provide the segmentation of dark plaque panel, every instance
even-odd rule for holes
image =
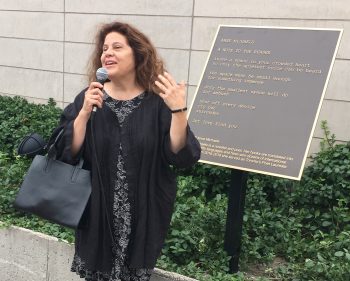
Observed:
[[[220,26],[215,39],[189,114],[189,124],[200,141],[202,148],[202,162],[294,179],[300,179],[323,98],[341,36],[343,30],[327,29],[304,29],[236,26]]]

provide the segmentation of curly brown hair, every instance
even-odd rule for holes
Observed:
[[[90,59],[87,72],[89,83],[96,80],[96,70],[101,67],[101,56],[106,35],[112,32],[117,32],[125,36],[129,45],[133,51],[135,61],[136,81],[138,85],[148,91],[158,93],[159,91],[158,87],[156,87],[154,83],[158,75],[163,73],[165,71],[164,67],[164,63],[157,53],[156,49],[148,38],[144,34],[134,27],[129,24],[116,21],[102,25],[96,35],[95,42],[95,48]]]

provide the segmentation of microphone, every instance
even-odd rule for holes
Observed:
[[[108,74],[107,69],[106,69],[102,67],[98,69],[97,68],[96,75],[97,82],[101,83],[103,86],[104,84],[108,78]],[[95,113],[97,109],[97,106],[93,106],[93,111],[91,112]]]

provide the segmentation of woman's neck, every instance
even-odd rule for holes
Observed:
[[[112,80],[110,81],[105,83],[104,86],[104,90],[113,98],[120,100],[128,100],[133,98],[137,96],[141,93],[144,92],[145,89],[142,88],[135,83],[125,83],[118,81]]]

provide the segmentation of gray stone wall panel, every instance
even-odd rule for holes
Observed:
[[[186,49],[190,48],[191,18],[189,17],[178,17],[142,16],[102,15],[80,14],[66,14],[66,29],[65,40],[71,42],[75,42],[92,43],[98,27],[102,24],[117,20],[129,23],[140,29],[144,33],[148,36],[156,47]]]
[[[244,1],[232,0],[218,0],[216,1],[208,0],[195,1],[194,15],[197,16],[220,17],[234,17],[257,18],[281,18],[304,19],[350,19],[350,8],[348,0],[339,0],[335,1],[321,0],[310,0],[306,1],[302,0],[283,1],[277,0],[267,0],[263,1],[257,0],[248,0]]]
[[[64,10],[64,4],[65,0],[32,0],[28,1],[18,0],[0,0],[0,9],[3,10],[13,10],[20,11],[18,10],[29,11],[40,11],[59,12],[63,12]]]
[[[332,71],[327,89],[325,98],[328,99],[350,102],[350,85],[348,77],[350,77],[350,60],[336,60]]]
[[[209,55],[209,51],[192,51],[191,54],[190,70],[189,83],[191,85],[198,85],[199,83],[206,65],[207,59]]]
[[[64,69],[65,73],[80,74],[86,74],[87,67],[88,61],[92,52],[94,47],[92,44],[80,43],[65,43],[65,48]]]
[[[190,108],[193,102],[194,98],[197,88],[198,87],[189,85],[187,89],[187,106],[190,110]]]
[[[28,97],[46,99],[52,98],[59,102],[62,101],[63,95],[63,74],[61,73],[44,71],[28,69],[9,67],[0,66],[0,77],[2,77],[0,85],[0,93],[23,96]]]
[[[141,1],[143,0],[126,1],[104,0],[103,2],[91,0],[85,0],[83,4],[81,0],[70,0],[66,2],[66,12],[88,13],[111,14],[134,14],[157,15],[165,15],[188,16],[192,14],[193,4],[193,0],[179,0],[175,1],[171,0],[165,0],[161,1],[155,0]]]
[[[30,12],[14,11],[2,11],[0,18],[0,37],[9,37],[20,38],[50,40],[63,41],[63,35],[64,17],[63,13]]]
[[[88,87],[87,78],[88,77],[84,75],[74,74],[65,73],[64,76],[64,101],[65,103],[69,103],[73,101],[76,96],[80,93],[80,91],[87,87]]]
[[[0,44],[1,48],[0,57],[0,65],[5,66],[9,66],[41,70],[56,71],[63,71],[63,62],[61,58],[63,57],[63,42],[43,41],[30,40],[24,39],[0,38]]]
[[[189,63],[189,51],[180,50],[168,49],[164,49],[158,48],[158,51],[162,59],[164,60],[166,68],[170,74],[174,77],[175,80],[179,82],[183,79],[186,83],[187,82]]]
[[[350,141],[350,120],[349,116],[350,108],[350,102],[345,102],[330,100],[324,100],[320,113],[314,135],[314,137],[323,138],[324,134],[321,128],[321,121],[326,120],[331,132],[335,134],[337,140],[342,141]]]

